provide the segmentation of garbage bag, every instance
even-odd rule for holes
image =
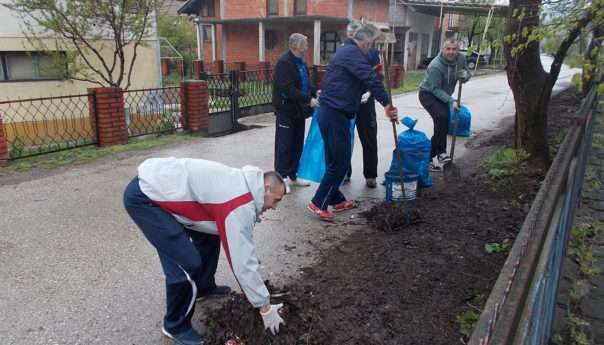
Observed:
[[[470,137],[471,121],[471,112],[466,106],[462,105],[460,109],[458,123],[457,136],[462,137]],[[450,109],[450,120],[449,125],[448,134],[452,135],[453,133],[455,117],[455,112],[453,107],[451,104]]]
[[[320,183],[325,173],[326,168],[324,143],[321,134],[317,118],[320,107],[316,107],[313,113],[310,127],[305,142],[299,164],[297,176],[302,179],[318,183]],[[351,144],[354,148],[354,132],[355,120],[354,118],[350,120]]]
[[[407,116],[400,122],[409,129],[400,133],[397,140],[403,163],[403,172],[404,176],[416,174],[419,175],[418,184],[420,188],[427,188],[433,185],[429,172],[429,167],[431,147],[431,141],[423,132],[413,129],[418,121]],[[393,152],[392,160],[390,169],[387,174],[394,175],[400,175],[398,165],[395,148]]]

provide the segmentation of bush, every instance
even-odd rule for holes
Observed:
[[[20,136],[16,136],[14,139],[9,142],[9,157],[15,159],[13,158],[18,158],[22,156],[24,154],[25,150],[25,143]]]
[[[487,178],[493,181],[499,181],[516,175],[526,170],[527,165],[527,161],[530,155],[524,149],[518,149],[504,148],[496,151],[492,154],[486,157],[481,164],[481,166],[485,171]]]

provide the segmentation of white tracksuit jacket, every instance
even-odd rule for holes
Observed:
[[[232,270],[240,286],[252,305],[258,307],[269,303],[269,293],[258,271],[259,262],[256,256],[252,230],[264,205],[264,184],[263,171],[253,166],[246,166],[241,169],[231,168],[216,162],[198,159],[154,158],[144,161],[138,168],[139,185],[142,192],[161,208],[171,214],[188,229],[220,236],[222,245]]]

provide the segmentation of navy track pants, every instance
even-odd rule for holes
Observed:
[[[143,233],[146,238],[156,249],[165,275],[166,291],[166,313],[164,319],[164,328],[171,333],[180,333],[191,328],[191,319],[193,315],[197,296],[212,291],[216,286],[214,278],[220,253],[220,241],[219,236],[202,233],[186,229],[169,213],[156,206],[140,189],[137,176],[127,186],[124,195],[124,204],[127,212]]]
[[[338,204],[346,200],[339,188],[349,168],[352,150],[351,143],[350,120],[344,113],[324,105],[320,109],[317,119],[325,147],[326,171],[320,184],[312,200],[313,204],[324,210],[331,206]]]
[[[275,156],[274,162],[275,170],[284,178],[289,178],[296,181],[299,163],[303,149],[305,129],[305,118],[296,117],[296,115],[285,112],[276,112]]]

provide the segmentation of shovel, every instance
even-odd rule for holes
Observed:
[[[462,82],[459,78],[457,101],[457,107],[454,107],[454,112],[455,114],[454,118],[452,138],[450,154],[451,161],[443,167],[445,173],[458,177],[460,176],[460,169],[454,163],[454,159],[455,149],[459,119],[459,114],[461,107]]]
[[[395,145],[396,156],[399,173],[401,189],[402,193],[403,200],[407,200],[406,199],[404,184],[404,175],[403,170],[402,159],[399,148],[395,121],[391,121],[393,134]],[[390,105],[392,106],[392,94],[390,80],[389,71],[390,65],[388,60],[384,59],[384,56],[382,56],[382,61],[384,61],[384,73],[386,88],[388,95]],[[388,49],[389,45],[387,43],[386,48],[386,56],[388,56]]]

